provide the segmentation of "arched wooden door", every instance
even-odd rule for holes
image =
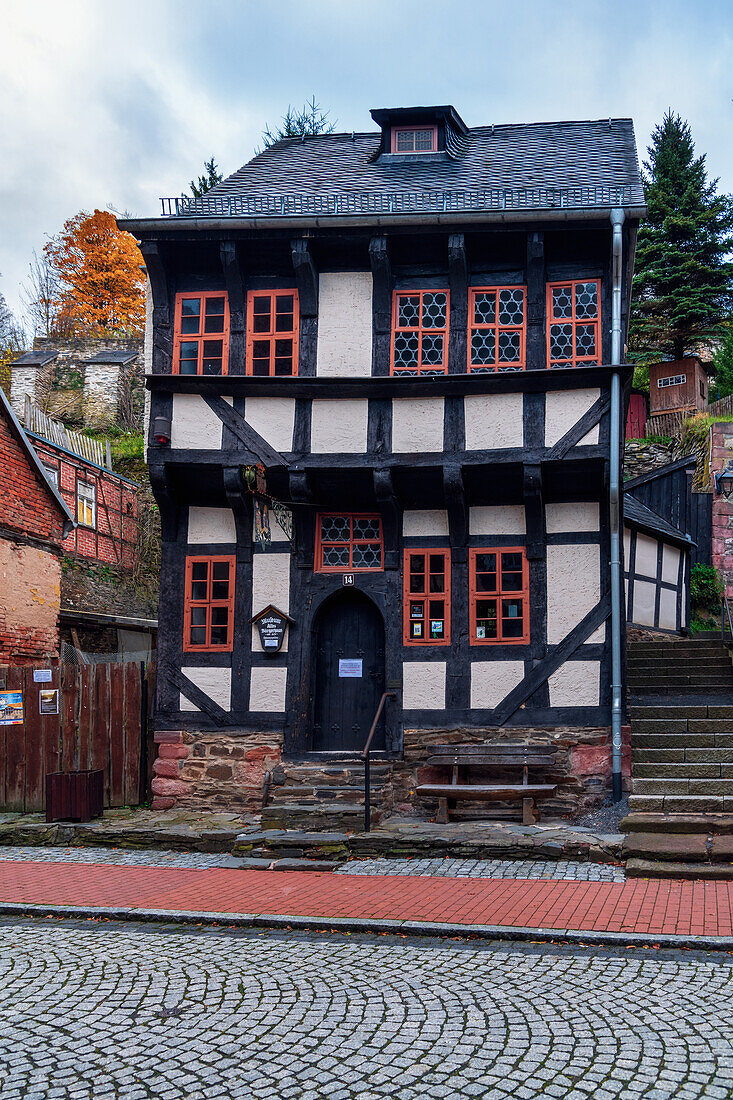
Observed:
[[[328,600],[321,608],[316,622],[314,683],[313,751],[351,751],[363,748],[384,688],[385,676],[385,640],[382,616],[374,604],[358,591],[346,590]],[[373,749],[385,749],[384,722],[383,718],[372,742]]]

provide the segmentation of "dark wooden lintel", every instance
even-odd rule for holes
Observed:
[[[386,236],[377,236],[370,239],[369,250],[370,263],[373,277],[373,316],[375,333],[389,333],[391,329],[391,323],[393,278]]]
[[[545,555],[545,526],[543,520],[542,469],[540,464],[528,464],[524,466],[523,483],[526,524],[526,551],[528,560],[542,560]]]
[[[292,258],[299,299],[300,316],[305,317],[317,317],[318,311],[318,276],[309,246],[308,238],[297,238],[291,241]]]

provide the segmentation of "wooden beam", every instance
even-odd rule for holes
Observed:
[[[536,690],[587,640],[610,615],[610,594],[606,594],[599,602],[581,621],[543,660],[539,661],[518,686],[505,697],[494,710],[492,722],[502,726]]]
[[[526,245],[527,318],[526,366],[528,370],[542,369],[546,367],[546,341],[545,328],[546,276],[543,232],[527,232]]]
[[[597,425],[605,414],[610,408],[610,395],[606,394],[598,398],[591,407],[553,446],[547,454],[545,460],[556,460],[565,458],[572,448],[577,445],[590,430]]]
[[[545,557],[546,547],[542,488],[542,468],[540,464],[528,464],[524,466],[523,477],[524,502],[526,522],[526,552],[528,560],[541,560]]]
[[[294,268],[296,284],[298,291],[301,317],[317,317],[318,311],[318,277],[314,262],[309,247],[309,241],[305,238],[297,238],[291,241],[292,260]]]
[[[373,280],[374,307],[373,311],[375,332],[389,334],[391,330],[392,292],[394,282],[388,250],[387,240],[385,235],[371,238],[369,246],[369,254]]]
[[[196,685],[179,669],[173,665],[167,664],[162,671],[166,679],[176,687],[184,696],[204,713],[218,726],[226,725],[230,721],[229,714]]]
[[[148,466],[148,475],[155,500],[158,506],[161,520],[161,537],[164,542],[175,542],[178,535],[178,507],[173,498],[168,481],[165,464],[150,462]]]
[[[373,481],[375,494],[379,503],[384,525],[384,570],[398,569],[400,564],[400,557],[398,547],[400,543],[399,532],[400,511],[395,493],[391,471],[387,469],[373,469]]]
[[[452,553],[452,559],[455,564],[466,563],[468,556],[468,508],[463,480],[461,465],[446,465],[443,469],[443,480],[446,508],[449,520],[449,542]]]
[[[247,423],[246,419],[221,397],[217,395],[210,395],[202,390],[201,396],[210,409],[217,415],[222,422],[265,466],[274,467],[281,467],[289,465],[281,453],[277,451]]]
[[[448,262],[450,297],[450,323],[448,369],[449,374],[465,374],[467,370],[468,284],[468,267],[464,233],[453,233],[448,237]]]
[[[230,374],[245,374],[245,344],[244,340],[245,324],[245,305],[242,276],[237,254],[236,244],[232,241],[223,241],[220,245],[220,259],[224,275],[228,298],[230,317],[229,353],[228,370]]]

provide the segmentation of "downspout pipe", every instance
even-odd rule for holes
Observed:
[[[619,371],[613,371],[611,377],[609,491],[611,613],[612,670],[611,675],[612,705],[611,709],[612,731],[612,779],[613,801],[618,803],[622,796],[622,748],[621,739],[622,705],[621,608],[622,590],[620,513],[622,427],[621,406],[621,379]],[[622,350],[621,307],[622,281],[622,226],[626,217],[622,209],[613,209],[610,215],[613,235],[612,252],[612,313],[611,336],[611,367],[620,367]]]

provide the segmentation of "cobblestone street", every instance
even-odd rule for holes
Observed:
[[[359,1100],[470,1097],[656,1098],[729,1097],[733,1086],[733,1026],[729,1008],[733,987],[733,964],[727,956],[705,956],[690,952],[597,949],[443,941],[427,943],[406,938],[212,931],[74,922],[6,921],[0,928],[0,1067],[2,1100],[100,1100],[104,1097],[209,1100],[230,1098]]]

